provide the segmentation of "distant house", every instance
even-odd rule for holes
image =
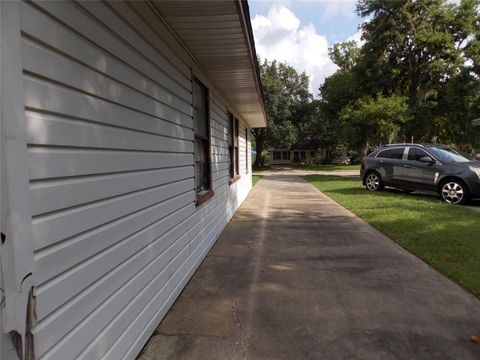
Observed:
[[[178,296],[251,189],[251,157],[250,128],[266,126],[266,118],[247,2],[243,0],[199,1],[79,1],[0,2],[1,86],[0,139],[1,199],[0,316],[1,322],[0,359],[134,359]]]
[[[270,160],[271,165],[285,165],[305,163],[311,163],[319,160],[324,156],[324,151],[312,150],[298,150],[276,149],[269,150]]]
[[[285,165],[304,164],[308,164],[319,163],[325,160],[330,155],[327,150],[323,149],[311,150],[293,149],[295,150],[279,149],[269,149],[270,165]],[[342,154],[344,155],[332,160],[335,162],[340,163],[344,163],[348,161],[347,154]]]

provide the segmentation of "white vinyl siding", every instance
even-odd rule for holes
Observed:
[[[37,321],[33,329],[36,356],[41,359],[115,359],[135,357],[172,304],[251,188],[251,178],[246,173],[245,150],[245,124],[240,120],[240,180],[228,187],[227,103],[208,84],[210,99],[213,198],[199,207],[195,207],[192,101],[192,65],[176,54],[159,33],[143,20],[137,9],[138,4],[87,2],[52,2],[21,4],[22,46],[22,63],[24,71],[25,114],[27,134],[35,268]]]

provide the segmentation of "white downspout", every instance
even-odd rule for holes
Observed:
[[[9,359],[32,357],[32,349],[25,348],[26,333],[31,324],[27,324],[27,312],[33,313],[27,308],[33,295],[33,257],[31,207],[29,196],[29,185],[26,128],[25,119],[22,62],[20,16],[20,3],[16,1],[0,1],[0,82],[1,162],[1,231],[5,236],[3,244],[0,244],[0,261],[5,301],[1,308],[2,332],[2,358]]]

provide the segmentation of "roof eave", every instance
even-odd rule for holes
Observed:
[[[236,0],[237,8],[239,13],[241,17],[241,21],[242,29],[244,33],[245,39],[248,45],[249,53],[250,60],[255,73],[255,81],[260,104],[261,104],[264,118],[264,125],[266,128],[268,121],[268,116],[266,111],[265,104],[263,89],[262,87],[260,73],[255,46],[253,31],[250,18],[250,14],[248,2],[247,0]]]

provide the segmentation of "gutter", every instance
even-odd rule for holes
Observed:
[[[259,97],[259,101],[262,107],[262,111],[265,119],[265,127],[268,123],[268,116],[266,112],[265,105],[263,89],[261,83],[260,73],[258,64],[252,27],[250,17],[249,5],[247,0],[236,0],[237,10],[241,17],[241,24],[245,39],[247,42],[250,61],[255,72],[255,83]]]

